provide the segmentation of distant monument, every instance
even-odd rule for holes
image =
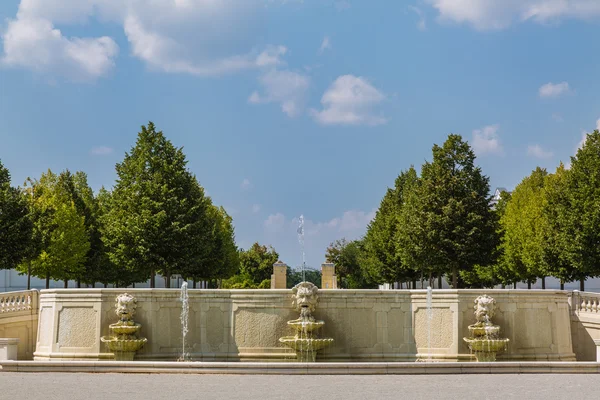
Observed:
[[[337,289],[338,285],[337,284],[337,277],[335,274],[335,264],[326,262],[321,265],[321,277],[322,281],[321,288],[324,289]]]

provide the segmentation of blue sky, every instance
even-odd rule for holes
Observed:
[[[47,169],[85,171],[93,188],[112,186],[115,178],[114,166],[134,144],[140,125],[152,120],[176,146],[183,146],[191,169],[216,203],[224,206],[234,218],[238,245],[248,247],[255,241],[273,245],[287,264],[298,266],[302,257],[296,235],[298,215],[306,217],[306,249],[308,266],[319,267],[328,243],[341,237],[360,238],[386,190],[400,171],[429,159],[433,143],[441,144],[449,133],[459,133],[471,143],[492,186],[512,188],[537,165],[553,170],[561,159],[567,163],[581,142],[583,132],[595,129],[600,116],[600,82],[597,78],[600,52],[597,34],[600,2],[591,0],[459,0],[362,1],[308,0],[3,0],[0,4],[0,157],[18,186],[29,176],[38,177]]]

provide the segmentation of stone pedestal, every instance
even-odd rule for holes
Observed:
[[[596,361],[599,362],[600,362],[600,339],[594,339],[594,342],[596,346]]]
[[[337,289],[337,277],[335,274],[335,267],[333,263],[323,263],[321,266],[322,278],[322,282],[321,289]]]
[[[276,262],[278,263],[273,264],[273,273],[271,276],[271,289],[286,289],[287,283],[287,265],[281,261]]]
[[[11,360],[17,360],[17,347],[19,342],[19,338],[0,338],[0,361]]]

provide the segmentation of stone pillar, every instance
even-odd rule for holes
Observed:
[[[594,339],[594,342],[596,346],[596,361],[599,362],[600,362],[600,339]]]
[[[321,264],[322,282],[321,289],[337,289],[337,277],[335,274],[335,267],[333,263],[326,263]]]
[[[17,347],[19,342],[19,338],[0,338],[0,361],[11,360],[17,360]]]
[[[273,264],[273,273],[271,276],[271,289],[286,289],[287,281],[287,265],[281,261],[276,262],[278,263]]]

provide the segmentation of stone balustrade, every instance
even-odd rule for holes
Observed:
[[[14,292],[0,293],[0,319],[4,314],[24,311],[29,311],[33,309],[37,309],[37,303],[38,295],[38,290],[30,290],[28,291],[22,291]]]
[[[571,299],[571,307],[573,312],[578,313],[591,313],[598,314],[600,311],[600,293],[586,292],[581,292],[576,290],[572,292]]]

